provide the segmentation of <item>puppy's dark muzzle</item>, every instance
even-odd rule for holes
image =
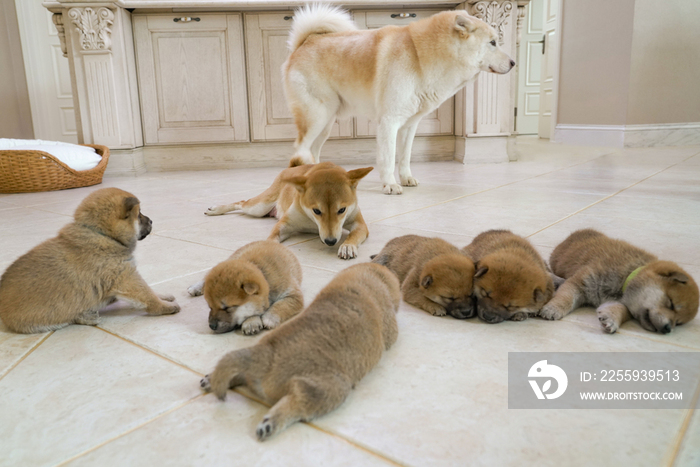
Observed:
[[[142,214],[139,214],[139,230],[138,241],[142,240],[147,237],[150,233],[152,229],[152,223],[151,219],[146,216]]]
[[[496,324],[501,322],[505,320],[505,318],[499,314],[486,309],[481,305],[477,303],[477,313],[480,319],[487,323],[492,324]]]
[[[452,316],[457,319],[468,319],[474,317],[476,314],[476,307],[474,303],[470,297],[468,300],[452,302],[447,308],[447,312]]]
[[[217,320],[209,320],[209,326],[211,330],[218,334],[223,333],[229,332],[235,329],[235,325],[231,323],[221,321]]]

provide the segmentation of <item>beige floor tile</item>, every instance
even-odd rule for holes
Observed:
[[[694,411],[689,414],[690,418],[689,424],[683,438],[673,466],[676,467],[697,467],[700,463],[700,405],[698,405]]]
[[[36,346],[46,337],[47,333],[24,335],[26,334],[17,334],[9,331],[4,324],[0,320],[0,379]]]
[[[132,428],[199,395],[197,384],[191,384],[196,375],[148,352],[96,328],[81,326],[71,326],[56,332],[0,381],[2,423],[0,423],[0,451],[3,465],[54,465]]]
[[[216,465],[229,465],[252,466],[259,465],[282,466],[328,465],[339,466],[386,466],[395,465],[346,441],[303,424],[294,425],[279,435],[263,443],[257,441],[254,434],[255,428],[268,409],[238,394],[230,393],[225,402],[221,402],[212,395],[205,396],[67,464],[72,467],[83,466],[115,466],[119,465],[140,466],[166,465],[171,466]]]

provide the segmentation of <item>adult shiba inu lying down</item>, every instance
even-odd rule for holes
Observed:
[[[291,54],[283,66],[285,94],[298,130],[294,159],[308,163],[319,162],[320,149],[330,134],[336,116],[364,115],[377,122],[377,162],[385,194],[401,194],[403,189],[396,182],[394,172],[397,149],[401,186],[416,186],[419,182],[412,176],[410,168],[411,148],[418,124],[423,116],[435,110],[481,71],[503,74],[510,71],[516,63],[498,47],[498,33],[489,25],[463,11],[446,11],[404,26],[388,26],[373,30],[358,30],[348,13],[328,4],[315,4],[296,10],[288,42]]]
[[[507,230],[489,230],[478,235],[463,251],[473,259],[476,265],[476,272],[474,278],[474,295],[477,302],[477,313],[483,321],[493,324],[506,320],[523,321],[530,315],[536,315],[551,298],[554,292],[554,281],[544,261],[529,241]]]
[[[213,373],[201,380],[204,390],[211,391],[223,400],[229,388],[244,385],[272,407],[257,427],[256,433],[259,440],[265,440],[298,421],[309,421],[336,409],[345,399],[351,390],[379,361],[384,351],[389,349],[397,339],[398,329],[395,315],[399,305],[400,295],[398,279],[386,267],[370,263],[362,263],[343,270],[320,292],[310,306],[298,316],[262,337],[256,345],[229,353],[220,360]]]
[[[623,323],[633,317],[645,329],[652,332],[669,333],[676,326],[692,320],[698,312],[699,296],[698,286],[691,276],[673,262],[659,260],[653,255],[624,241],[613,239],[592,229],[585,229],[574,232],[551,253],[550,264],[554,273],[566,279],[557,291],[554,297],[541,311],[541,316],[548,319],[560,319],[575,309],[586,304],[596,306],[598,317],[605,331],[609,333],[615,333]]]
[[[458,319],[472,318],[476,313],[472,298],[472,287],[475,270],[474,263],[456,247],[445,240],[414,235],[407,235],[391,239],[379,253],[372,256],[372,262],[386,266],[396,274],[401,284],[401,290],[405,301],[436,316],[443,316],[448,313]]]
[[[189,294],[193,296],[204,295],[210,309],[209,318],[209,326],[215,333],[225,333],[240,327],[243,333],[249,335],[256,334],[263,329],[272,329],[302,311],[303,307],[303,295],[301,289],[302,271],[300,263],[290,250],[277,242],[265,240],[250,243],[234,252],[228,259],[215,266],[206,276],[204,280],[188,288]]]
[[[368,230],[357,203],[356,188],[360,180],[374,168],[370,167],[346,171],[333,163],[327,162],[318,164],[310,164],[287,168],[281,172],[270,187],[261,194],[248,200],[226,205],[210,207],[204,214],[211,216],[220,215],[231,211],[240,210],[249,215],[256,217],[275,217],[279,219],[268,239],[282,242],[296,232],[318,232],[322,242],[330,246],[334,245],[342,238],[343,228],[349,229],[349,235],[338,251],[338,256],[343,259],[357,258],[359,245],[367,238]]]

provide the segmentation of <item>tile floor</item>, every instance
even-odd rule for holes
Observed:
[[[645,332],[634,322],[626,323],[617,335],[604,335],[591,309],[578,310],[559,323],[535,319],[491,325],[479,321],[432,317],[403,303],[398,314],[399,340],[338,410],[309,424],[298,424],[266,443],[257,443],[253,430],[267,408],[239,393],[232,393],[224,404],[200,391],[199,380],[226,351],[251,345],[259,338],[233,333],[213,336],[207,325],[207,309],[202,298],[189,298],[185,289],[241,245],[267,236],[275,220],[248,218],[235,214],[212,218],[202,215],[207,206],[249,197],[264,189],[279,169],[267,168],[208,172],[149,173],[139,178],[106,177],[102,186],[49,193],[0,195],[0,272],[36,244],[54,235],[86,194],[103,186],[118,186],[139,196],[143,211],[154,220],[154,231],[136,250],[141,273],[156,291],[175,294],[183,310],[174,316],[152,317],[117,307],[105,313],[99,327],[73,326],[41,335],[17,335],[0,328],[0,466],[111,465],[291,465],[519,466],[523,465],[700,466],[700,411],[662,410],[508,410],[507,405],[507,352],[512,351],[700,351],[700,318],[665,336]],[[700,146],[622,150],[566,147],[528,138],[520,138],[521,161],[515,163],[465,166],[453,161],[414,164],[414,173],[422,185],[395,198],[382,195],[377,173],[370,174],[359,186],[360,203],[371,232],[358,260],[344,262],[312,235],[295,236],[286,242],[303,264],[306,303],[341,269],[367,259],[393,237],[409,233],[443,237],[461,247],[486,228],[507,228],[528,237],[546,257],[571,230],[589,226],[631,241],[667,259],[675,260],[700,280]]]

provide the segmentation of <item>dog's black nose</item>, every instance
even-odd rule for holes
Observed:
[[[511,59],[510,62],[511,67],[513,67],[517,64],[516,63],[515,61]]]
[[[216,331],[218,327],[218,322],[211,322],[210,321],[209,326],[213,331]]]
[[[668,323],[660,330],[663,334],[667,334],[670,333],[672,329],[670,323]]]
[[[337,239],[335,238],[328,238],[324,240],[324,243],[328,245],[328,246],[332,246],[336,244],[337,243]]]

